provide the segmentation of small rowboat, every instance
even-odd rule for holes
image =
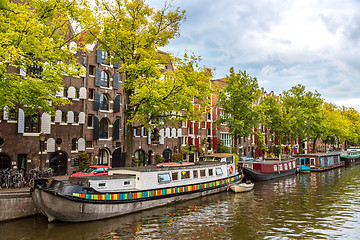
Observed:
[[[248,182],[244,183],[234,184],[230,185],[230,189],[233,191],[237,193],[242,192],[246,192],[252,190],[254,188],[254,184],[255,183]]]

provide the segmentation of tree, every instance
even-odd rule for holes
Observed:
[[[305,86],[299,85],[294,86],[289,90],[283,92],[283,102],[286,109],[290,109],[293,115],[295,120],[291,126],[291,128],[293,135],[293,139],[298,136],[299,140],[300,146],[302,146],[302,142],[307,138],[312,138],[315,146],[317,138],[321,136],[324,130],[321,123],[322,121],[321,107],[323,100],[318,92],[315,91],[315,93],[305,90]],[[315,147],[312,149],[315,150]]]
[[[45,1],[39,0],[25,1],[20,4],[12,3],[6,0],[0,0],[0,109],[5,109],[9,112],[16,111],[20,106],[24,110],[26,114],[33,114],[40,109],[45,112],[54,113],[54,106],[67,104],[70,103],[62,98],[55,97],[57,92],[61,89],[61,83],[64,75],[73,76],[79,76],[77,59],[75,55],[78,49],[78,45],[69,43],[76,40],[76,34],[71,32],[70,21],[77,22],[90,11],[84,6],[82,1],[62,0],[49,0]]]
[[[259,106],[261,110],[261,121],[264,126],[266,126],[271,133],[275,133],[275,136],[279,143],[280,155],[279,153],[280,158],[282,154],[282,143],[285,142],[286,137],[292,134],[291,126],[295,123],[295,118],[293,115],[292,108],[285,108],[281,97],[272,95],[264,95],[260,101]]]
[[[218,93],[219,104],[221,108],[221,114],[218,120],[218,123],[225,123],[229,127],[229,131],[234,138],[235,145],[235,149],[237,149],[238,140],[242,137],[249,136],[249,134],[253,132],[254,127],[258,125],[258,114],[257,109],[254,104],[256,100],[260,97],[260,90],[256,78],[249,76],[245,71],[240,71],[236,74],[233,67],[230,70],[230,75],[226,76],[225,81],[225,85]]]
[[[205,105],[209,103],[211,90],[210,83],[211,71],[198,65],[200,59],[192,55],[186,56],[182,59],[173,57],[169,54],[160,52],[159,48],[166,46],[170,40],[179,37],[179,30],[181,22],[185,19],[185,12],[178,8],[172,11],[170,5],[165,4],[164,9],[156,10],[147,5],[144,0],[131,0],[127,1],[115,0],[116,2],[96,1],[99,12],[103,14],[100,18],[98,31],[91,30],[88,35],[89,39],[93,39],[99,43],[99,48],[109,53],[108,60],[112,63],[116,62],[120,63],[119,73],[125,75],[126,81],[122,86],[125,91],[125,100],[127,107],[125,112],[126,130],[125,144],[127,152],[125,166],[131,166],[132,144],[133,127],[143,126],[149,129],[168,123],[178,124],[180,120],[193,119],[199,119],[202,107],[194,107],[191,101],[194,97],[198,100],[198,104]],[[162,66],[175,66],[172,71],[163,71]]]

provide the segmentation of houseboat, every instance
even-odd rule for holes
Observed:
[[[52,180],[48,182],[42,180],[37,182],[34,192],[32,193],[34,201],[42,212],[50,222],[57,220],[69,222],[80,222],[96,220],[113,217],[164,205],[184,200],[191,199],[227,190],[230,184],[240,182],[243,176],[236,170],[234,162],[210,161],[200,161],[193,164],[160,164],[151,166],[128,168],[115,168],[109,169],[108,176],[90,177],[70,177],[68,182]]]
[[[296,173],[296,163],[295,158],[286,159],[282,160],[275,159],[271,158],[273,159],[269,159],[250,161],[239,161],[238,165],[239,169],[242,169],[245,178],[254,181],[261,181],[268,180],[289,175]]]
[[[360,164],[360,148],[348,148],[346,152],[341,153],[340,157],[340,161],[342,161],[344,162],[346,167],[352,166]]]
[[[297,165],[306,166],[310,167],[310,171],[323,171],[339,167],[345,166],[344,162],[340,161],[340,152],[331,152],[329,153],[317,153],[301,154],[295,155],[297,163]]]

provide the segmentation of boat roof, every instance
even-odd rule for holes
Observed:
[[[302,154],[298,154],[293,157],[305,157],[316,156],[316,157],[331,156],[339,155],[342,153],[338,152],[330,152],[326,153],[314,153]]]
[[[228,153],[216,153],[212,154],[208,154],[200,157],[216,157],[221,158],[230,156],[234,156],[234,154]]]
[[[128,170],[138,172],[144,172],[157,171],[170,170],[189,169],[195,169],[203,167],[207,167],[212,165],[214,166],[218,166],[226,164],[225,162],[209,161],[197,161],[199,162],[195,162],[195,165],[175,166],[160,166],[152,165],[136,167],[122,167],[109,169],[109,172],[116,172],[120,170]]]

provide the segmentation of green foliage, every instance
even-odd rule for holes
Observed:
[[[132,152],[132,135],[133,127],[142,126],[150,129],[161,126],[165,123],[177,125],[182,120],[199,120],[202,113],[201,108],[194,108],[191,99],[196,98],[199,104],[204,106],[210,103],[211,90],[210,85],[211,73],[210,69],[198,66],[200,59],[191,54],[185,55],[183,59],[173,57],[169,54],[159,51],[160,48],[166,46],[170,40],[180,36],[180,23],[185,20],[185,11],[178,8],[173,10],[170,5],[165,4],[164,8],[159,10],[152,9],[144,0],[131,0],[127,1],[115,0],[114,2],[102,1],[95,1],[98,10],[102,15],[98,17],[100,29],[90,31],[87,37],[99,43],[99,48],[110,53],[109,61],[121,63],[119,73],[126,77],[126,81],[122,86],[125,91],[125,100],[127,104],[127,110],[125,116],[127,128],[126,141],[126,152]],[[126,159],[126,166],[130,164],[130,153]],[[162,69],[165,65],[169,70]]]
[[[257,146],[258,146],[260,151],[268,152],[266,151],[268,151],[268,147],[265,146],[265,140],[263,135],[260,131],[256,131],[255,133],[257,137]]]
[[[164,163],[165,162],[165,158],[163,157],[158,153],[156,154],[155,155],[155,159],[156,163]]]
[[[177,153],[173,154],[173,160],[174,162],[178,162],[182,161],[183,158],[181,157],[183,157],[181,153]]]
[[[196,152],[196,146],[194,145],[185,145],[187,146],[182,146],[181,149],[181,153],[184,154],[191,154]]]
[[[220,153],[230,153],[230,149],[231,151],[230,147],[229,147],[225,145],[224,144],[222,140],[220,140],[220,144],[218,144],[218,148],[217,152]]]
[[[74,47],[70,49],[70,42],[75,42],[77,36],[69,29],[69,21],[75,22],[82,20],[83,13],[87,13],[87,9],[82,1],[60,0],[34,0],[30,1],[24,1],[20,4],[16,4],[8,1],[1,1],[0,8],[0,90],[0,109],[6,107],[8,111],[16,110],[21,106],[27,115],[31,115],[40,109],[49,113],[54,113],[54,106],[58,106],[71,103],[63,98],[54,97],[61,88],[61,83],[64,75],[71,76],[79,76],[77,58],[75,54],[78,50],[78,44]],[[43,70],[36,72],[29,72],[29,67],[38,66]],[[28,74],[24,77],[19,75],[19,69]]]
[[[89,156],[86,152],[82,152],[79,156],[79,171],[81,171],[85,169],[86,168],[91,165],[91,160],[90,162]]]
[[[230,75],[226,76],[225,81],[225,86],[218,92],[219,104],[221,108],[221,114],[217,122],[220,123],[225,123],[229,128],[230,133],[235,137],[235,140],[248,135],[252,133],[253,129],[258,123],[258,110],[256,106],[254,106],[255,101],[259,98],[260,94],[259,85],[258,87],[257,79],[250,76],[244,71],[240,71],[236,74],[233,67],[230,70]]]

